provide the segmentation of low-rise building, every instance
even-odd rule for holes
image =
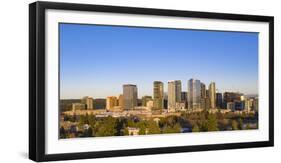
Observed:
[[[140,129],[139,128],[131,127],[127,127],[128,131],[128,135],[132,136],[139,135],[139,131]]]
[[[86,109],[86,105],[81,103],[72,103],[72,111],[81,110],[85,110]]]

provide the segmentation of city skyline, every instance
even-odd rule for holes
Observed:
[[[105,98],[111,95],[118,96],[122,91],[122,85],[127,84],[134,84],[138,86],[138,97],[149,95],[153,96],[153,81],[162,81],[164,84],[164,91],[167,92],[168,88],[168,81],[173,80],[182,80],[182,91],[187,91],[187,85],[188,79],[192,78],[201,79],[208,86],[214,80],[219,87],[218,92],[242,92],[246,94],[258,94],[258,89],[257,85],[258,81],[258,52],[257,45],[258,33],[223,32],[168,29],[124,27],[85,25],[60,24],[60,79],[61,77],[60,85],[61,99],[74,98],[79,98],[83,96],[91,96],[95,98]]]

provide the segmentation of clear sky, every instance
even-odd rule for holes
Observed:
[[[199,79],[208,86],[211,81],[215,81],[218,92],[231,91],[239,91],[246,94],[258,94],[258,33],[229,32],[194,30],[170,29],[112,26],[82,25],[75,24],[60,24],[60,88],[61,98],[80,98],[84,96],[91,96],[94,98],[103,98],[107,96],[116,96],[122,93],[122,84],[136,84],[138,88],[138,97],[145,95],[153,95],[153,81],[158,80],[163,81],[165,93],[167,90],[167,82],[170,80],[181,80],[183,91],[187,91],[187,81],[191,78]]]

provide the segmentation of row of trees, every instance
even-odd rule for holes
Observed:
[[[118,136],[129,135],[128,127],[134,127],[139,129],[139,135],[153,134],[176,133],[181,133],[183,128],[187,128],[194,132],[199,132],[229,130],[233,130],[250,129],[250,126],[243,127],[243,121],[248,120],[253,120],[257,121],[257,115],[244,115],[224,114],[218,113],[214,114],[210,114],[207,112],[196,113],[188,114],[184,113],[180,116],[169,116],[164,118],[154,119],[142,119],[136,116],[115,118],[111,117],[98,118],[93,115],[89,115],[70,117],[66,117],[63,119],[73,122],[78,122],[77,126],[79,130],[75,133],[75,137],[90,137],[97,136],[95,137],[108,136]],[[67,131],[61,127],[60,132],[61,138],[68,137],[71,131]],[[85,128],[86,123],[88,127]]]

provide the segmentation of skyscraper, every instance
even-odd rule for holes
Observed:
[[[201,88],[201,98],[204,98],[202,99],[206,98],[206,87],[204,83],[202,83],[200,84]]]
[[[201,98],[201,85],[200,80],[190,79],[188,82],[188,109],[196,109],[200,108]]]
[[[173,81],[169,81],[168,84],[168,111],[175,111],[176,107],[176,103],[180,103],[181,101],[181,93],[182,89],[181,82],[180,80],[175,80]]]
[[[187,92],[186,91],[182,91],[181,94],[181,102],[185,104],[186,107],[187,105]]]
[[[137,106],[137,87],[136,85],[128,84],[127,85],[123,85],[123,94],[124,104],[124,108],[125,110],[134,109],[135,106]]]
[[[153,89],[154,103],[153,101],[154,108],[159,109],[165,108],[164,107],[164,89],[163,82],[159,81],[154,81],[153,85]]]
[[[210,106],[212,109],[216,108],[216,87],[214,82],[211,82],[209,86],[209,92]]]
[[[222,103],[223,105],[222,97],[222,93],[216,93],[216,106],[221,109],[223,107]]]

